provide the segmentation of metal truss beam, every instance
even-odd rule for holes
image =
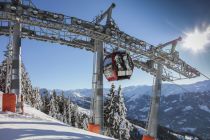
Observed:
[[[19,21],[23,26],[22,37],[26,37],[30,39],[53,42],[78,48],[84,48],[89,51],[95,51],[91,39],[95,39],[104,42],[104,44],[111,45],[114,49],[119,48],[127,51],[133,56],[133,60],[136,67],[141,69],[155,76],[157,72],[157,62],[161,63],[164,67],[162,78],[163,81],[171,81],[184,78],[192,78],[200,76],[200,72],[195,69],[179,58],[178,52],[169,53],[150,44],[146,42],[131,36],[121,31],[110,22],[110,26],[107,26],[92,22],[87,21],[73,17],[66,16],[62,14],[47,11],[35,8],[29,5],[15,5],[11,3],[5,2],[0,2],[0,17],[1,23],[0,30],[0,34],[4,35],[8,35],[7,28],[9,28],[2,23],[6,21],[14,22]],[[148,60],[152,60],[154,63],[154,67],[150,67],[146,64]],[[179,75],[177,76],[171,75],[171,70]]]

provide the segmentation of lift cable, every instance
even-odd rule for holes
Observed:
[[[182,86],[172,81],[169,81],[172,83],[176,86],[187,92],[191,92]]]
[[[200,72],[200,74],[209,80],[210,80],[210,77],[209,77],[206,75]]]
[[[185,91],[190,92],[189,90],[188,90],[182,86],[178,84],[177,84],[173,81],[168,81],[170,82],[177,86],[178,87],[179,87]],[[209,77],[200,71],[199,71],[201,75],[208,79],[209,81],[210,79],[210,77]]]

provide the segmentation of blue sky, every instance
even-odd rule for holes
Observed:
[[[113,11],[113,17],[121,30],[131,35],[155,45],[169,41],[178,37],[179,36],[184,36],[184,32],[189,32],[193,30],[197,27],[204,29],[208,26],[210,26],[210,7],[209,9],[210,2],[207,0],[146,0],[78,0],[34,0],[33,2],[38,8],[60,13],[90,21],[103,10],[106,10],[112,2],[116,2],[116,7]],[[92,66],[93,54],[84,50],[77,49],[65,46],[32,40],[24,39],[22,42],[22,58],[34,86],[42,87],[52,89],[66,89],[87,88],[91,88],[92,76]],[[210,77],[210,48],[208,45],[204,52],[197,53],[195,54],[178,46],[178,50],[180,51],[180,57],[193,66]],[[123,85],[123,87],[133,85],[152,85],[153,77],[148,74],[137,69],[135,69],[132,79],[118,82],[115,83]],[[3,60],[3,51],[5,48],[8,41],[8,38],[1,36],[0,39],[1,43],[0,52],[0,61]],[[177,84],[190,83],[206,79],[201,77],[191,80],[177,81]],[[104,77],[104,86],[109,87],[110,85]]]

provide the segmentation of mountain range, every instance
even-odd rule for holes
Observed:
[[[181,85],[171,84],[162,84],[161,97],[159,116],[159,121],[160,125],[167,127],[175,131],[182,132],[189,132],[201,137],[205,140],[210,140],[210,84],[210,80],[206,80],[192,84]],[[148,86],[144,85],[144,86],[138,85],[140,86],[131,86],[123,88],[123,93],[127,110],[127,118],[143,121],[147,121],[150,107],[152,91],[152,86]],[[91,98],[92,93],[92,89],[85,89],[67,90],[65,91],[57,89],[56,91],[59,95],[63,92],[65,96],[70,98],[73,102],[78,104],[78,105],[83,107],[89,109]],[[42,93],[47,91],[47,89],[40,89],[41,94]],[[109,91],[109,89],[104,89],[105,96]]]

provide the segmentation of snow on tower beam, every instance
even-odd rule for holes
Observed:
[[[23,25],[21,37],[24,38],[32,39],[46,42],[55,43],[59,43],[60,45],[64,45],[73,47],[83,49],[83,48],[87,50],[88,51],[92,51],[92,52],[94,51],[92,46],[94,45],[88,41],[72,39],[73,40],[69,40],[61,38],[61,36],[59,37],[52,36],[52,34],[48,34],[50,33],[43,35],[41,35],[39,31],[30,30],[26,28],[25,29]],[[4,35],[9,36],[9,26],[0,26],[0,35]],[[71,36],[66,36],[66,38],[69,37]]]
[[[59,35],[57,37],[53,36],[52,38],[52,36],[49,32],[45,32],[44,35],[40,35],[40,31],[36,31],[32,30],[29,29],[24,26],[23,25],[22,32],[22,38],[37,39],[35,40],[46,41],[53,43],[58,43],[62,45],[73,46],[71,47],[79,48],[83,48],[89,51],[95,52],[93,51],[95,51],[92,43],[88,41],[80,40],[73,40],[71,41],[65,39],[67,38],[71,38],[71,36],[66,36],[66,38],[60,38],[63,36]],[[135,57],[136,58],[133,58],[134,65],[138,68],[144,70],[142,71],[146,71],[152,75],[155,75],[157,70],[158,69],[149,69],[146,64],[142,62]],[[0,34],[7,35],[9,35],[9,28],[8,24],[4,23],[4,26],[0,26]],[[168,73],[162,75],[162,79],[167,81],[171,81],[174,79],[170,78],[169,80],[169,77],[173,77],[166,74]],[[105,55],[108,55],[109,53],[110,52],[105,52]],[[109,49],[107,48],[106,48],[107,50]],[[2,23],[1,25],[3,25]]]
[[[113,2],[112,5],[102,14],[101,15],[96,17],[96,21],[95,21],[98,25],[107,15],[107,20],[106,25],[110,24],[111,20],[112,9],[116,6],[115,5]]]
[[[119,29],[112,25],[108,26],[95,23],[87,21],[73,17],[66,16],[62,14],[47,11],[35,8],[28,5],[15,5],[11,3],[0,2],[0,20],[6,20],[14,22],[19,18],[19,22],[25,25],[33,27],[45,29],[47,31],[51,31],[53,30],[59,34],[63,34],[65,33],[77,35],[83,37],[81,38],[86,38],[99,40],[107,44],[110,44],[115,47],[118,47],[127,51],[132,54],[139,55],[134,61],[137,61],[136,66],[143,68],[142,67],[140,58],[143,56],[148,59],[153,60],[156,64],[159,59],[161,63],[164,67],[164,69],[168,69],[182,75],[186,78],[192,78],[200,76],[200,72],[195,69],[179,58],[180,57],[173,54],[169,53],[155,49],[156,47],[144,41],[140,40],[125,33],[119,30]],[[63,43],[58,36],[54,37],[56,41],[50,40],[48,35],[43,35],[41,36],[47,40],[61,44],[61,42],[65,45],[68,45],[68,43]],[[164,77],[163,80],[171,81],[177,79],[171,76],[168,72]],[[153,73],[149,68],[145,69],[151,74]],[[76,47],[83,48],[83,46],[79,43]],[[41,39],[37,37],[31,37],[34,39]],[[33,35],[31,35],[24,35],[29,37]],[[72,41],[71,39],[67,42]],[[90,48],[89,50],[94,50]]]
[[[87,50],[87,51],[91,51],[93,52],[95,51],[93,45],[90,41],[78,40],[71,40],[73,41],[66,40],[60,37],[62,36],[60,34],[59,37],[51,37],[51,33],[50,35],[49,32],[45,32],[49,34],[41,35],[39,35],[39,31],[35,31],[31,30],[28,29],[23,26],[22,31],[22,38],[26,38],[38,40],[43,41],[47,41],[53,43],[58,43],[62,45],[72,46],[73,47],[82,49],[83,48]],[[148,66],[140,60],[137,60],[136,56],[133,60],[135,67],[136,67],[151,74],[155,76],[157,69],[153,68],[148,68]],[[7,35],[9,35],[9,26],[0,26],[0,34]],[[173,81],[174,77],[173,77],[167,73],[163,73],[162,76],[163,81]],[[105,55],[111,54],[109,52],[105,52]],[[105,48],[108,50],[106,46]],[[70,38],[70,37],[71,36],[67,37]]]
[[[94,51],[94,49],[93,45],[90,41],[86,41],[87,39],[87,38],[84,40],[74,39],[75,34],[69,35],[64,32],[65,33],[61,32],[59,32],[56,36],[55,32],[52,34],[47,30],[44,28],[34,28],[31,26],[27,26],[23,25],[22,32],[22,38],[26,38],[38,40],[43,41],[47,41],[53,43],[58,43],[62,45],[73,46],[71,47],[79,48],[83,48],[89,51]],[[140,58],[143,56],[135,53],[130,53],[133,55],[137,55],[137,57],[134,57],[133,60],[136,67],[141,69],[151,74],[151,75],[155,75],[157,70],[155,69],[151,69],[149,68],[145,65],[144,64]],[[5,23],[7,21],[1,21],[5,24],[2,23],[0,27],[0,34],[5,35],[9,35],[9,28],[8,24]],[[166,71],[164,72],[162,76],[163,81],[171,81],[179,79],[181,79],[181,77],[173,77],[170,73],[166,73]],[[175,66],[174,64],[174,70],[176,67]],[[61,33],[62,33],[64,34],[62,35]],[[107,48],[107,47],[108,46],[104,47]],[[37,30],[32,30],[35,29]],[[187,66],[186,64],[185,66]],[[181,69],[180,67],[179,69]]]

